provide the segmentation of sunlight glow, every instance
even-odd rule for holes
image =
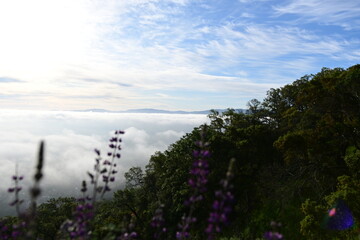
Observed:
[[[59,68],[64,64],[74,63],[85,61],[84,54],[90,47],[94,31],[93,27],[90,23],[90,12],[84,6],[81,1],[71,1],[67,0],[59,1],[35,0],[33,1],[16,0],[12,1],[1,1],[0,6],[0,27],[1,31],[0,48],[1,56],[0,61],[2,74],[6,73],[10,75],[15,73],[25,78],[27,75],[36,76],[35,78],[47,77]]]

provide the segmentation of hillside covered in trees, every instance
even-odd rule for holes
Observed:
[[[265,232],[273,230],[269,223],[273,221],[282,224],[275,229],[282,234],[285,239],[358,239],[359,230],[355,227],[335,228],[324,219],[332,205],[340,202],[348,207],[356,224],[360,218],[360,64],[347,68],[323,69],[315,75],[307,75],[292,83],[277,89],[270,89],[263,101],[253,99],[248,104],[248,113],[241,113],[231,109],[221,114],[214,110],[209,116],[211,123],[194,129],[164,151],[155,153],[144,170],[134,166],[125,175],[127,188],[115,192],[111,199],[97,202],[95,215],[91,222],[92,239],[114,239],[117,235],[130,227],[137,235],[137,239],[154,239],[155,234],[158,239],[174,239],[183,215],[189,211],[189,206],[183,203],[192,195],[193,190],[188,183],[194,173],[191,171],[194,158],[193,150],[202,151],[205,146],[209,172],[206,175],[206,186],[201,193],[202,201],[194,201],[192,211],[196,219],[189,228],[190,239],[207,239],[205,231],[209,223],[209,213],[214,206],[215,192],[224,185],[219,181],[225,178],[231,158],[235,160],[231,169],[232,177],[228,190],[233,194],[232,206],[221,232],[213,239],[262,239]],[[77,201],[73,198],[60,198],[51,200],[38,206],[36,219],[37,223],[36,234],[40,239],[55,239],[59,234],[58,230],[63,222],[72,216]],[[157,234],[155,226],[151,224],[159,213],[158,219],[165,230]],[[2,220],[8,225],[17,221],[16,217],[7,217]],[[208,145],[194,144],[203,138]]]

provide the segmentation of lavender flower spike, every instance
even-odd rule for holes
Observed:
[[[277,232],[266,232],[263,237],[267,240],[279,240],[283,239],[283,235]]]
[[[221,232],[223,226],[229,223],[229,216],[232,210],[232,206],[234,201],[234,197],[231,191],[233,187],[230,182],[233,177],[233,171],[235,159],[231,159],[230,161],[228,170],[226,174],[226,178],[221,181],[222,188],[214,193],[216,198],[213,203],[212,210],[208,219],[208,226],[205,231],[207,235],[207,239],[210,240],[214,239],[217,233]]]
[[[191,176],[188,181],[189,186],[193,189],[193,193],[190,197],[184,204],[190,207],[188,215],[184,215],[179,225],[180,231],[176,233],[176,239],[183,239],[190,238],[190,232],[189,234],[190,226],[192,223],[196,222],[197,218],[193,217],[194,205],[197,202],[203,200],[203,193],[207,190],[206,185],[208,181],[207,176],[208,178],[209,171],[208,158],[210,157],[210,153],[207,148],[209,144],[203,140],[204,138],[204,132],[201,135],[201,141],[199,141],[195,144],[201,149],[199,150],[194,150],[193,153],[194,160],[192,168],[190,171]]]
[[[44,156],[45,150],[45,145],[44,141],[41,141],[38,153],[38,159],[36,167],[36,171],[34,177],[34,184],[32,188],[30,188],[31,203],[29,212],[26,220],[27,220],[26,224],[29,228],[29,229],[26,234],[26,239],[31,239],[34,237],[36,230],[36,222],[35,220],[37,208],[37,199],[40,195],[41,193],[40,182],[43,177]]]
[[[276,221],[271,221],[270,224],[273,230],[272,231],[268,231],[264,233],[263,238],[267,240],[283,240],[284,238],[284,237],[277,229],[281,227],[282,224],[280,223],[274,222]]]
[[[15,206],[16,212],[18,217],[20,217],[20,205],[25,201],[19,199],[19,192],[23,189],[21,188],[23,187],[19,186],[19,182],[23,180],[23,176],[18,176],[18,166],[16,163],[15,171],[15,175],[11,177],[14,182],[14,187],[10,188],[8,188],[8,192],[10,193],[14,193],[15,197],[15,198],[10,204],[10,206]]]
[[[109,142],[110,142],[109,146],[112,150],[113,151],[109,151],[107,155],[112,159],[106,160],[103,163],[104,167],[102,172],[103,176],[103,181],[105,185],[104,186],[101,193],[101,198],[103,198],[105,193],[111,190],[109,186],[109,182],[113,182],[115,181],[115,177],[114,175],[118,172],[114,169],[116,166],[115,160],[121,158],[121,156],[119,152],[121,149],[121,145],[122,139],[119,137],[126,132],[118,130],[120,131],[115,131],[115,136],[110,139]]]
[[[111,189],[108,184],[115,181],[115,174],[118,172],[115,170],[116,166],[115,160],[120,158],[121,156],[119,152],[122,149],[120,144],[122,141],[119,134],[124,134],[124,131],[120,131],[116,130],[114,136],[109,139],[109,145],[108,145],[110,149],[107,153],[107,159],[103,159],[101,155],[101,151],[98,149],[93,149],[96,155],[94,168],[94,172],[86,172],[90,178],[90,182],[93,186],[93,191],[91,199],[92,199],[92,204],[94,207],[97,199],[98,194],[100,194],[100,198],[103,198],[106,192],[111,191]],[[99,183],[100,180],[102,180],[103,184]],[[84,193],[86,188],[83,187]]]
[[[164,227],[165,220],[163,216],[163,210],[164,206],[163,204],[159,204],[161,205],[156,210],[151,222],[151,226],[155,229],[154,238],[155,239],[161,239],[162,236],[166,234],[168,228]]]

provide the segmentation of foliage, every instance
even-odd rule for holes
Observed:
[[[38,238],[45,239],[55,239],[61,226],[65,220],[70,219],[72,215],[73,210],[77,204],[76,199],[71,197],[61,197],[56,199],[51,199],[44,203],[38,206],[36,215],[37,225]]]

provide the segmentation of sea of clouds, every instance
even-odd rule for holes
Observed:
[[[105,157],[108,150],[108,140],[113,134],[114,130],[124,130],[121,158],[118,162],[118,173],[114,189],[119,189],[125,184],[123,175],[131,166],[138,166],[144,168],[152,154],[158,151],[166,150],[170,144],[175,142],[194,128],[208,121],[207,116],[198,114],[154,114],[132,113],[111,113],[48,111],[24,111],[0,110],[0,160],[1,164],[0,171],[0,217],[13,213],[13,209],[6,206],[13,200],[13,196],[7,193],[7,189],[13,185],[11,178],[14,174],[16,164],[20,175],[24,175],[24,180],[20,183],[23,187],[20,197],[26,201],[29,199],[28,188],[32,183],[39,143],[41,139],[45,141],[45,154],[44,177],[41,183],[43,191],[39,202],[43,202],[53,197],[66,196],[80,197],[81,180],[88,179],[85,171],[92,171],[96,156],[93,149],[98,148]],[[27,201],[22,208],[26,209]]]

